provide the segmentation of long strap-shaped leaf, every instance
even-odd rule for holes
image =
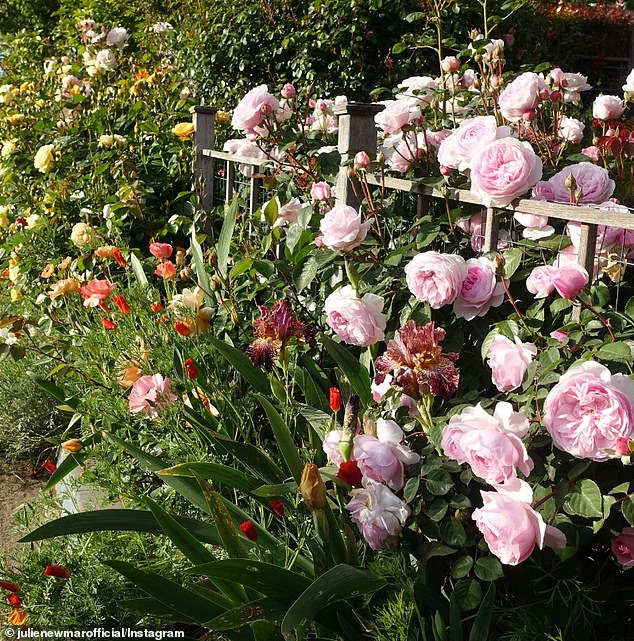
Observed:
[[[236,607],[205,623],[203,626],[213,631],[221,632],[243,627],[251,624],[258,620],[279,621],[283,618],[287,608],[284,604],[267,597],[264,597]]]
[[[257,392],[267,395],[271,393],[270,382],[264,373],[258,368],[254,366],[246,355],[241,351],[223,341],[210,337],[209,340],[214,348],[218,350],[224,357],[239,373]]]
[[[191,462],[181,464],[161,470],[157,473],[161,476],[176,476],[193,477],[198,474],[201,477],[246,493],[249,493],[261,485],[260,481],[234,468],[222,464],[209,462]]]
[[[322,335],[322,343],[337,365],[343,372],[346,376],[355,392],[359,397],[364,405],[367,405],[371,395],[371,383],[369,374],[367,370],[352,353],[340,344],[335,342],[327,336]]]

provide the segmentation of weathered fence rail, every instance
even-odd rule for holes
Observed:
[[[591,275],[595,266],[597,231],[600,224],[634,231],[634,214],[624,213],[593,206],[579,206],[521,198],[504,208],[485,208],[480,198],[468,190],[457,189],[439,190],[414,181],[388,176],[367,175],[368,184],[383,188],[417,195],[419,212],[428,198],[482,206],[485,213],[483,251],[494,251],[497,246],[500,217],[506,212],[514,212],[539,215],[569,222],[579,222],[581,228],[578,261]],[[250,180],[250,208],[251,214],[258,209],[257,196],[262,172],[272,161],[238,156],[213,149],[215,114],[217,110],[207,107],[196,107],[194,111],[195,143],[197,154],[196,187],[199,194],[201,207],[207,209],[215,202],[214,185],[215,172],[219,165],[224,164],[226,181],[225,203],[233,197],[236,164],[257,168]],[[355,206],[359,205],[349,174],[349,162],[358,151],[365,151],[372,159],[377,153],[377,133],[373,116],[384,108],[381,104],[353,103],[336,107],[335,113],[339,117],[338,150],[341,156],[341,162],[335,186],[335,201]]]

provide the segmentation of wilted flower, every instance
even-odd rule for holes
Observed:
[[[448,398],[456,392],[459,380],[459,372],[454,364],[458,358],[457,353],[443,353],[440,344],[445,336],[445,329],[435,328],[434,323],[430,322],[423,326],[417,326],[415,321],[411,320],[398,330],[398,335],[388,343],[385,353],[375,361],[376,373],[375,384],[380,385],[388,373],[393,373],[392,385],[407,395],[417,400],[429,395]]]

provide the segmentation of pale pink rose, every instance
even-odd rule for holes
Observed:
[[[532,198],[536,200],[545,201],[554,201],[554,196],[553,189],[551,185],[548,181],[540,181],[532,188]]]
[[[479,404],[475,407],[466,408],[462,413],[451,417],[448,425],[443,434],[442,446],[446,455],[461,464],[468,463],[475,475],[492,484],[500,484],[517,477],[516,468],[528,477],[533,468],[533,462],[520,439],[528,433],[529,425],[528,419],[522,412],[514,412],[510,403],[497,403],[493,416],[487,413]]]
[[[299,198],[295,197],[288,202],[281,206],[278,206],[278,216],[273,226],[277,227],[289,224],[295,222],[302,208],[302,204]]]
[[[131,413],[143,413],[149,418],[158,418],[158,409],[166,406],[176,400],[177,396],[171,392],[171,383],[169,378],[165,378],[159,373],[152,375],[145,375],[140,377],[133,385],[129,398],[129,409]]]
[[[611,549],[616,558],[617,562],[626,567],[630,567],[634,566],[634,527],[626,527],[611,541]]]
[[[406,503],[401,500],[386,486],[365,476],[362,481],[363,488],[351,490],[352,499],[345,507],[350,513],[351,518],[360,530],[364,538],[373,550],[379,550],[391,544],[395,543],[407,519],[411,512]]]
[[[519,481],[521,489],[516,492],[500,489],[496,492],[481,491],[484,506],[475,510],[472,515],[490,550],[503,564],[516,565],[527,559],[533,551],[536,543],[541,550],[545,544],[558,549],[566,546],[566,537],[560,530],[546,525],[541,516],[531,507],[532,491],[524,487],[528,484]]]
[[[383,102],[386,108],[374,116],[375,121],[382,131],[388,134],[395,134],[400,132],[403,128],[420,115],[418,109],[411,107],[406,100],[389,100]]]
[[[103,303],[107,299],[111,292],[115,289],[116,285],[111,283],[106,279],[94,279],[81,287],[80,291],[81,295],[84,299],[83,305],[87,307],[96,307]]]
[[[123,47],[129,38],[129,35],[126,29],[122,27],[115,27],[109,31],[106,37],[106,42],[108,46],[114,46],[119,49],[123,48]]]
[[[599,148],[593,145],[582,149],[580,153],[586,156],[591,160],[595,162],[599,161]]]
[[[281,95],[283,99],[290,100],[296,96],[296,89],[291,83],[287,83],[283,85],[281,91]]]
[[[540,179],[542,175],[542,162],[536,154],[528,142],[522,142],[514,138],[506,137],[497,140],[480,149],[472,160],[470,177],[471,181],[471,191],[481,197],[483,204],[487,207],[504,207],[512,201],[532,188]]]
[[[384,298],[370,293],[365,294],[362,298],[358,298],[352,286],[348,285],[332,292],[325,301],[324,310],[327,316],[326,322],[345,343],[359,346],[366,347],[384,339],[384,333],[387,318],[383,312]]]
[[[609,199],[614,191],[616,183],[610,178],[607,170],[590,162],[582,162],[564,168],[548,180],[553,192],[553,201],[562,202],[570,202],[570,190],[565,183],[569,176],[573,175],[576,185],[576,191],[581,190],[582,196],[578,203],[583,204],[600,204]]]
[[[624,240],[624,230],[619,228],[611,227],[607,227],[603,225],[599,225],[597,229],[597,236],[595,252],[597,253],[621,246]],[[581,238],[581,224],[572,220],[566,227],[566,231],[571,240],[573,247],[578,250]],[[602,209],[618,210],[615,206],[609,206],[613,203],[603,203],[601,206]],[[627,208],[622,208],[621,213],[628,213]]]
[[[509,136],[511,132],[509,127],[498,127],[495,116],[478,116],[464,120],[440,145],[438,152],[438,160],[441,165],[463,171],[469,169],[472,160],[477,151],[495,140]]]
[[[173,252],[173,247],[168,243],[150,243],[149,250],[152,255],[157,258],[166,260],[170,258]]]
[[[314,183],[311,187],[310,194],[313,201],[325,201],[331,198],[331,188],[329,184],[324,181]]]
[[[497,281],[495,266],[489,258],[481,257],[469,259],[466,263],[467,269],[467,277],[463,282],[459,296],[454,302],[454,312],[457,317],[471,320],[476,317],[483,316],[493,307],[498,307],[504,300],[504,291],[502,283]]]
[[[552,275],[552,283],[554,287],[561,296],[567,299],[572,299],[588,284],[588,274],[586,270],[579,265],[568,265],[556,269]]]
[[[326,434],[322,444],[323,450],[327,455],[328,459],[335,465],[339,466],[344,462],[344,458],[339,448],[339,443],[341,438],[342,432],[341,430],[332,430]]]
[[[611,457],[606,450],[615,450],[618,437],[634,439],[634,382],[628,376],[620,374],[612,375],[607,367],[592,361],[587,361],[579,365],[574,366],[561,376],[558,383],[551,389],[544,403],[544,424],[550,433],[554,443],[558,448],[578,458],[586,458],[598,461],[604,461]]]
[[[335,206],[322,217],[320,227],[322,244],[332,250],[337,251],[349,251],[362,243],[366,236],[368,231],[372,224],[372,219],[362,223],[362,213],[349,206],[340,204]]]
[[[463,219],[459,219],[455,225],[471,236],[470,243],[473,250],[479,253],[483,251],[484,245],[484,233],[482,215],[478,213],[469,218]],[[509,248],[510,244],[510,235],[508,230],[501,228],[498,232],[497,251],[502,252]]]
[[[257,145],[255,141],[246,138],[244,139],[231,139],[226,141],[223,146],[223,150],[229,153],[249,158],[258,158],[265,159],[267,157],[263,150]],[[251,178],[255,169],[253,165],[244,163],[238,165],[239,170],[248,178]],[[259,134],[255,133],[251,136],[257,138]]]
[[[565,82],[565,75],[563,71],[559,68],[553,68],[549,73],[547,77],[547,81],[551,84],[555,86],[562,86]]]
[[[405,435],[396,422],[391,420],[377,419],[377,437],[362,434],[355,437],[353,443],[352,459],[356,460],[362,474],[378,482],[384,483],[394,490],[400,490],[405,484],[404,465],[411,465],[417,463],[421,457],[406,445],[400,444]]]
[[[616,439],[615,450],[616,454],[620,456],[629,456],[632,452],[630,448],[630,441],[626,438],[620,437]]]
[[[562,344],[567,340],[568,334],[567,332],[560,330],[554,330],[548,335]]]
[[[280,106],[279,102],[273,95],[269,93],[267,85],[261,85],[249,91],[242,99],[236,107],[234,111],[231,124],[233,128],[247,132],[251,131],[262,123],[267,116],[278,110]]]
[[[520,387],[527,369],[537,353],[537,347],[531,343],[523,343],[516,336],[514,342],[501,334],[497,334],[491,344],[487,358],[488,364],[492,371],[492,381],[499,391],[506,392]]]
[[[428,302],[433,309],[438,309],[443,306],[453,303],[460,294],[462,289],[462,285],[468,274],[467,266],[463,258],[458,255],[441,254],[433,251],[428,251],[416,255],[405,267],[406,281],[409,289],[420,302]]]
[[[575,118],[564,116],[560,118],[558,133],[561,138],[574,144],[581,142],[586,124]]]
[[[419,147],[417,137],[409,134],[406,139],[401,140],[393,149],[387,163],[390,169],[402,173],[406,173],[418,160],[424,156],[425,149]]]
[[[629,96],[626,95],[626,98],[631,98],[631,93],[634,94],[634,68],[629,73],[626,79],[625,83],[622,87],[622,89],[625,94],[630,94]]]
[[[114,53],[109,49],[101,49],[97,54],[95,60],[95,64],[96,68],[107,71],[113,70],[116,66],[116,58]]]
[[[540,80],[539,76],[532,72],[525,72],[512,81],[500,94],[498,101],[499,108],[504,118],[511,122],[516,122],[520,121],[525,113],[534,109],[540,103],[540,91],[544,82]]]
[[[592,86],[587,83],[587,77],[579,73],[567,73],[564,74],[565,79],[564,92],[564,103],[571,103],[576,105],[580,104],[581,100],[580,92],[591,90]]]
[[[529,214],[516,212],[514,215],[515,220],[525,227],[522,234],[524,238],[535,240],[548,237],[554,233],[555,229],[548,224],[549,220],[547,216],[533,214]]]
[[[592,113],[594,118],[601,120],[617,120],[624,113],[625,107],[622,99],[617,96],[601,94],[595,99],[592,108]]]
[[[413,76],[402,81],[398,86],[400,93],[396,95],[397,100],[405,100],[411,109],[421,106],[427,106],[432,102],[435,92],[438,88],[438,81],[432,77],[426,76]]]
[[[526,281],[527,290],[534,295],[536,299],[544,298],[548,296],[554,291],[553,276],[556,270],[556,268],[550,265],[542,265],[534,268]]]
[[[460,62],[458,58],[454,56],[447,56],[441,60],[441,69],[446,73],[456,73],[460,68]]]
[[[569,245],[558,252],[554,262],[555,267],[573,266],[579,264],[578,255],[578,251],[573,245]],[[597,279],[600,271],[601,271],[607,266],[608,260],[607,252],[598,252],[595,258],[593,268],[593,280]]]

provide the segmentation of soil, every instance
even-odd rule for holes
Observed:
[[[33,477],[33,468],[31,463],[23,462],[11,462],[0,460],[0,567],[11,563],[12,553],[15,547],[15,536],[12,532],[11,524],[12,516],[19,506],[26,504],[38,494],[45,483],[44,479]]]

